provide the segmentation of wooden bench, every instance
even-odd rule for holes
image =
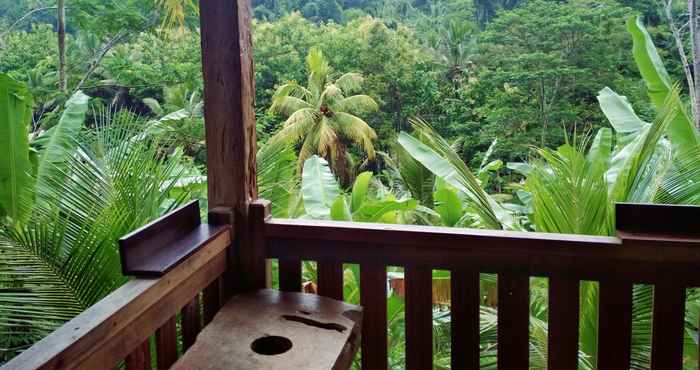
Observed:
[[[251,370],[262,369],[306,369],[311,370],[348,369],[359,347],[362,312],[360,307],[312,294],[281,292],[269,289],[234,296],[219,311],[212,322],[201,331],[194,344],[172,368],[182,370],[197,369],[208,370],[239,369]]]

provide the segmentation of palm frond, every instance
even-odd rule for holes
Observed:
[[[368,159],[372,160],[375,156],[375,151],[373,142],[377,137],[376,132],[363,120],[351,114],[342,112],[336,112],[332,119],[330,120],[333,127],[350,140],[358,144],[367,155]]]
[[[344,93],[348,95],[353,93],[359,90],[364,82],[364,78],[361,74],[357,73],[350,72],[344,74],[337,79],[336,79],[335,83]]]
[[[374,99],[366,95],[353,95],[336,101],[332,109],[338,112],[344,112],[355,115],[358,115],[370,113],[378,111],[379,108]]]

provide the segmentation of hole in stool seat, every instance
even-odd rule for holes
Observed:
[[[251,349],[255,352],[259,354],[266,355],[275,355],[284,353],[288,351],[292,348],[292,342],[287,338],[279,336],[266,336],[257,339],[253,341],[251,345]]]

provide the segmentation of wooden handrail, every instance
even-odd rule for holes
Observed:
[[[6,364],[2,369],[104,369],[114,367],[135,349],[142,345],[157,329],[166,326],[172,334],[175,328],[172,321],[176,314],[221,275],[227,268],[226,249],[231,243],[230,227],[225,231],[220,233],[197,251],[163,276],[156,279],[141,278],[132,280],[100,301]]]
[[[272,219],[265,224],[265,231],[269,258],[298,258],[322,261],[339,261],[350,263],[380,261],[384,264],[401,266],[408,264],[439,269],[468,268],[484,272],[517,272],[532,276],[566,276],[586,280],[599,280],[614,276],[641,283],[652,283],[670,278],[677,282],[690,286],[700,285],[700,274],[696,273],[700,264],[700,243],[698,239],[651,238],[647,236],[640,239],[635,236],[607,237],[563,234],[465,229],[440,227],[281,219]]]

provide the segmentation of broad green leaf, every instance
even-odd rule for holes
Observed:
[[[352,191],[351,206],[351,211],[355,211],[359,210],[365,200],[368,188],[373,176],[372,172],[364,172],[358,175],[354,183]]]
[[[348,208],[347,203],[344,196],[341,195],[336,198],[332,205],[330,213],[330,218],[335,221],[352,221],[352,214]]]
[[[37,186],[42,186],[63,167],[68,157],[72,155],[74,150],[78,147],[78,136],[83,126],[86,112],[88,108],[89,97],[80,91],[78,91],[67,101],[65,109],[58,123],[52,130],[40,155],[37,173]]]
[[[640,72],[647,86],[648,93],[657,111],[665,110],[674,86],[664,66],[651,37],[643,25],[640,17],[630,17],[627,22],[627,27],[633,39],[633,55]],[[675,99],[674,116],[667,128],[666,132],[675,150],[679,152],[691,151],[700,145],[700,138],[696,129],[682,102]]]
[[[417,200],[412,199],[402,201],[386,200],[365,203],[360,209],[353,214],[353,218],[355,221],[366,222],[378,222],[388,213],[396,211],[409,211],[415,209],[418,204]]]
[[[601,128],[596,135],[587,154],[587,158],[590,163],[595,163],[608,164],[612,153],[612,131],[608,128]]]
[[[507,168],[514,171],[519,174],[524,176],[528,176],[532,171],[532,167],[531,164],[523,162],[508,162],[506,165]]]
[[[657,171],[658,167],[663,166],[662,162],[651,165],[655,159],[661,159],[664,155],[660,157],[656,155],[662,135],[669,125],[673,122],[680,99],[677,90],[673,89],[667,105],[669,110],[664,110],[658,120],[636,135],[635,139],[617,152],[612,159],[612,165],[605,175],[608,183],[609,196],[612,201],[631,201],[630,194],[655,194],[656,189],[640,189],[642,185],[657,186],[658,184],[648,182],[647,176],[661,176],[661,171]],[[648,202],[652,199],[633,199],[639,202]]]
[[[463,214],[461,199],[458,197],[457,193],[444,183],[444,181],[438,181],[436,184],[436,190],[434,194],[435,210],[439,214],[443,224],[450,227],[455,226],[462,216]]]
[[[0,216],[8,216],[16,220],[23,219],[25,206],[31,197],[31,178],[32,166],[29,156],[28,129],[32,112],[32,98],[26,86],[13,80],[5,74],[0,74]]]
[[[303,168],[302,179],[302,192],[305,209],[308,215],[314,218],[328,218],[333,203],[340,193],[339,185],[330,169],[326,160],[320,157],[314,155],[305,161]]]
[[[606,117],[617,133],[633,133],[638,132],[649,125],[637,116],[632,107],[625,96],[621,96],[617,94],[610,88],[606,87],[600,91],[597,97],[601,109]]]
[[[423,142],[404,132],[399,133],[398,142],[407,152],[434,174],[469,197],[470,201],[474,203],[474,209],[479,215],[480,220],[484,227],[500,229],[505,228],[511,229],[518,228],[510,213],[504,209],[481,188],[479,182],[456,153],[451,150],[446,142],[423,122],[414,120],[414,125],[430,145]]]

